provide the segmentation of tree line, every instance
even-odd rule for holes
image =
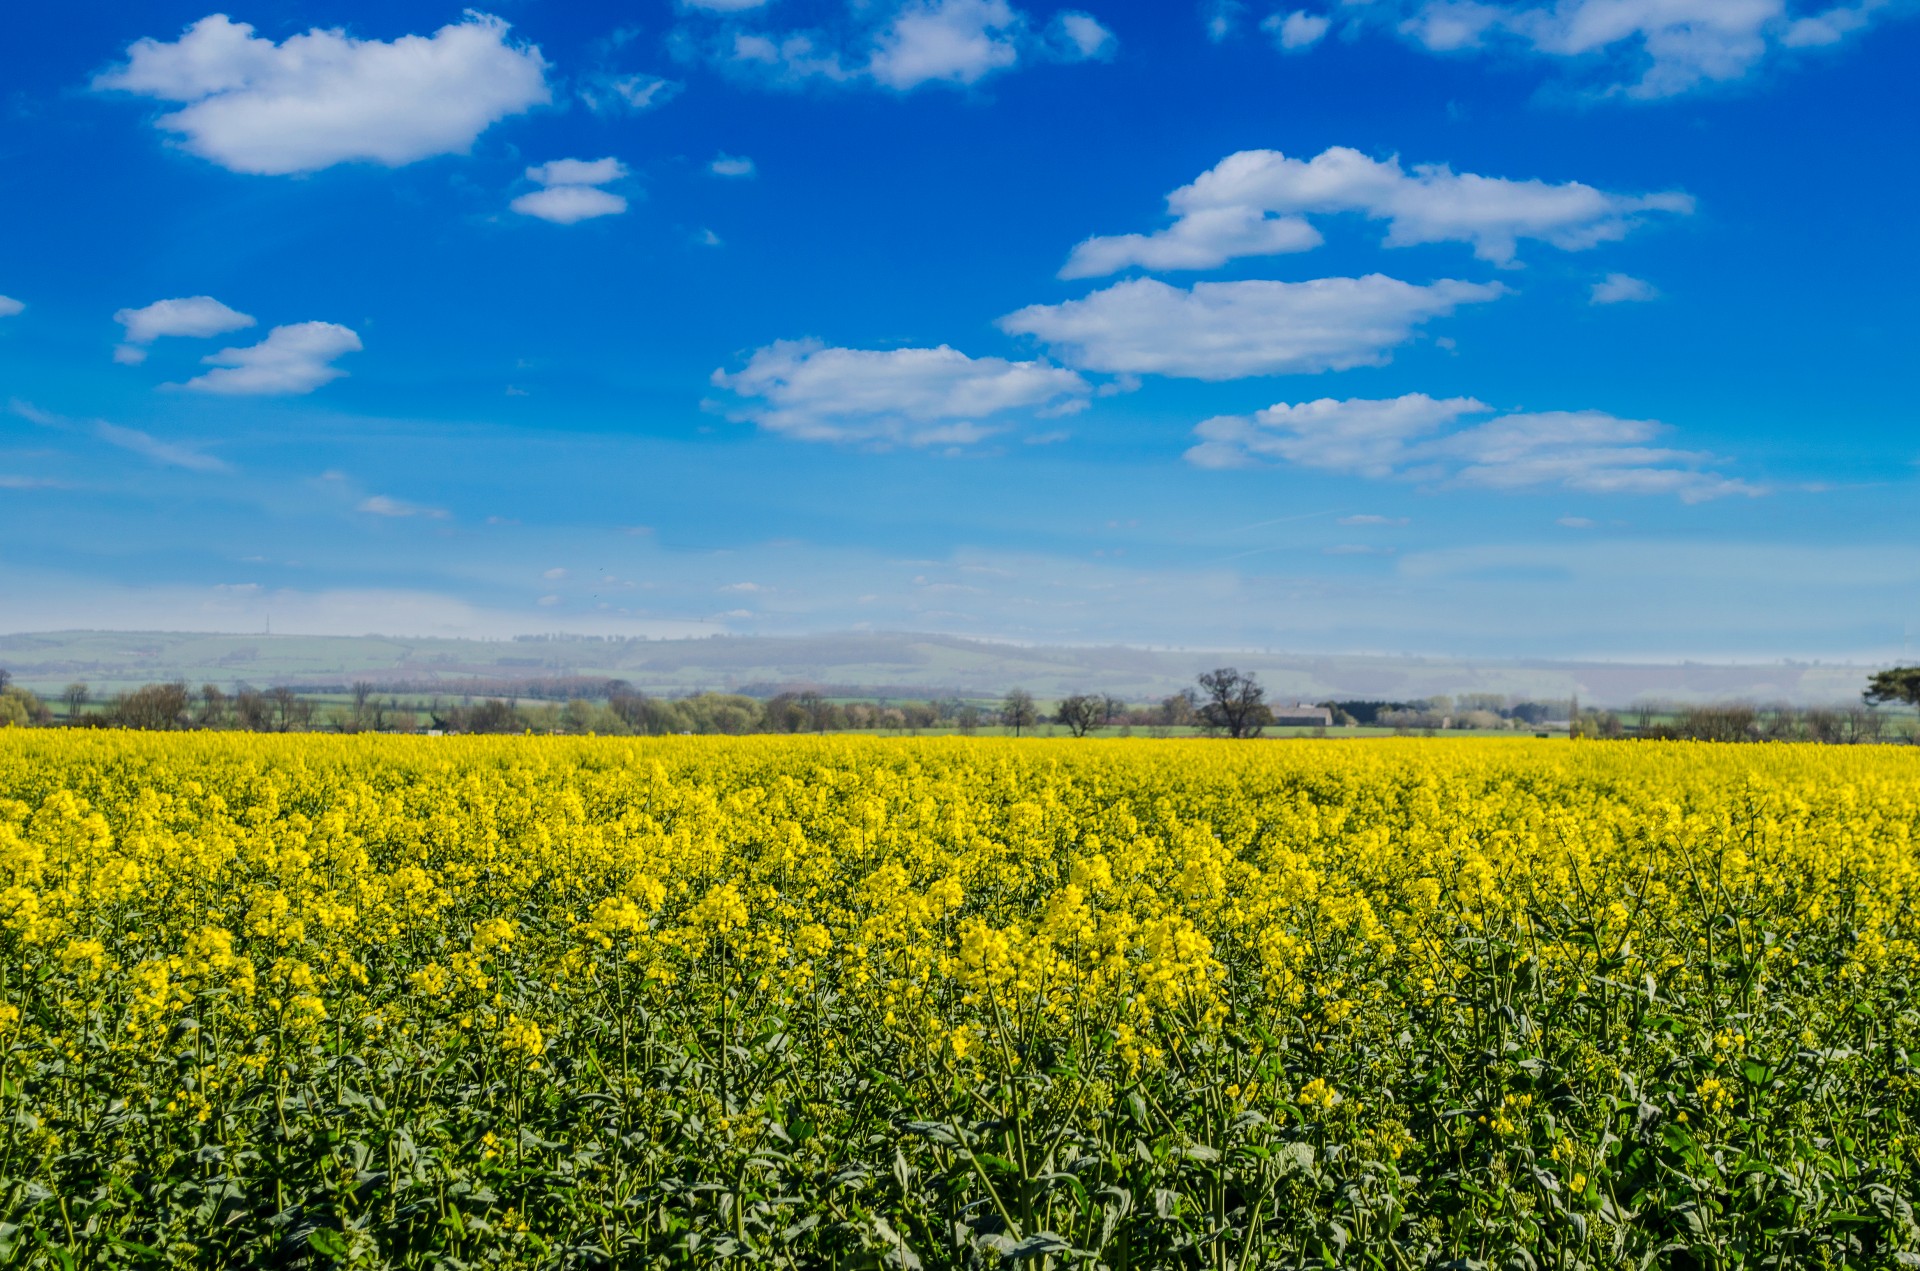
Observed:
[[[367,682],[354,682],[332,703],[286,685],[260,689],[242,684],[229,691],[209,682],[196,689],[183,681],[154,683],[99,699],[85,683],[69,684],[59,696],[63,714],[0,671],[0,726],[118,727],[151,730],[222,729],[267,732],[400,732],[515,733],[528,731],[614,735],[713,734],[949,730],[970,734],[995,726],[1020,736],[1043,724],[1058,724],[1077,737],[1105,728],[1180,729],[1234,737],[1256,737],[1273,718],[1256,677],[1225,667],[1200,676],[1195,687],[1149,704],[1129,703],[1110,695],[1072,694],[1045,711],[1029,691],[1016,686],[995,703],[954,697],[895,702],[831,699],[814,690],[783,691],[763,700],[740,694],[710,692],[675,698],[650,696],[621,679],[569,686],[584,691],[566,701],[521,701],[516,694],[437,696],[421,701]]]
[[[268,732],[342,732],[551,733],[623,735],[953,731],[970,735],[995,726],[1018,737],[1050,724],[1081,738],[1106,729],[1167,735],[1177,731],[1240,739],[1260,737],[1276,718],[1256,675],[1223,666],[1198,676],[1194,685],[1152,703],[1131,703],[1106,694],[1071,693],[1045,709],[1029,691],[1015,686],[995,702],[952,697],[901,701],[836,699],[814,690],[786,690],[764,699],[741,694],[708,692],[673,698],[648,695],[624,680],[572,681],[572,699],[521,701],[514,693],[445,695],[416,700],[365,681],[348,685],[339,702],[324,700],[294,688],[153,683],[98,699],[84,683],[69,684],[58,696],[63,715],[0,669],[0,726],[118,727],[153,730],[222,729]],[[1623,710],[1582,710],[1577,700],[1535,701],[1482,692],[1399,701],[1350,699],[1319,702],[1332,726],[1390,728],[1400,732],[1564,728],[1573,736],[1606,739],[1682,739],[1730,742],[1805,741],[1838,744],[1920,740],[1920,728],[1911,716],[1891,717],[1876,706],[1920,706],[1920,668],[1895,668],[1872,676],[1860,707],[1811,708],[1733,703],[1681,704],[1643,702]]]

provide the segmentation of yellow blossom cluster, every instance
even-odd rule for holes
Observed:
[[[0,1179],[16,1196],[118,1195],[115,1239],[280,1260],[285,1230],[315,1230],[311,1248],[504,1249],[534,1265],[582,1195],[596,1198],[570,1238],[602,1251],[808,1248],[838,1231],[835,1259],[920,1238],[901,1216],[856,1232],[783,1210],[806,1184],[745,1190],[756,1170],[818,1168],[820,1179],[952,1177],[937,1193],[957,1208],[924,1230],[1012,1241],[1068,1222],[1050,1197],[1072,1168],[1158,1170],[1111,1219],[1090,1218],[1076,1248],[1179,1220],[1189,1181],[1215,1235],[1283,1221],[1274,1173],[1233,1210],[1222,1171],[1236,1134],[1270,1136],[1258,1158],[1306,1175],[1323,1159],[1390,1161],[1393,1180],[1431,1160],[1450,1179],[1469,1161],[1585,1197],[1616,1145],[1731,1131],[1739,1107],[1764,1116],[1795,1063],[1836,1091],[1862,1057],[1909,1043],[1854,1008],[1920,976],[1920,756],[1903,749],[1422,741],[1260,743],[678,738],[655,740],[186,736],[9,730],[0,738]],[[0,1224],[71,1244],[33,1200]],[[1440,1259],[1455,1217],[1420,1227]]]

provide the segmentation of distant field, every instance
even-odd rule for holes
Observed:
[[[1198,672],[1227,663],[1258,674],[1273,701],[1373,698],[1396,700],[1480,691],[1548,701],[1577,696],[1586,704],[1622,705],[1645,696],[1681,700],[1743,699],[1815,704],[1857,700],[1869,668],[1839,664],[1783,663],[1749,665],[1590,663],[1238,651],[1021,646],[926,634],[848,633],[795,638],[745,637],[670,640],[567,638],[512,641],[77,631],[0,636],[0,664],[35,691],[54,695],[68,682],[85,681],[98,696],[156,680],[340,689],[357,680],[456,694],[477,683],[622,678],[646,693],[673,695],[704,691],[769,693],[783,686],[814,685],[865,698],[990,697],[1018,684],[1044,700],[1076,692],[1100,692],[1138,703],[1186,688]]]

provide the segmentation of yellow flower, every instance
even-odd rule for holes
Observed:
[[[1324,1112],[1330,1110],[1342,1101],[1342,1096],[1323,1079],[1316,1077],[1304,1085],[1299,1091],[1296,1097],[1296,1103],[1312,1112]]]

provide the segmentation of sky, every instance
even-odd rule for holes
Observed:
[[[82,628],[468,635],[934,631],[1026,642],[1551,657],[1896,658],[1920,640],[1915,372],[1920,24],[1916,0],[1123,0],[501,0],[472,9],[417,0],[261,0],[238,6],[72,0],[0,11],[0,631]]]

